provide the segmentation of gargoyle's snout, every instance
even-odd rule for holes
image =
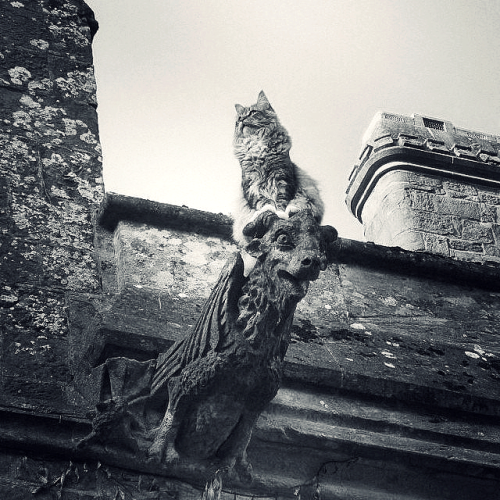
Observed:
[[[327,266],[327,262],[325,256],[320,256],[314,253],[312,253],[301,257],[298,268],[294,274],[297,279],[308,280],[314,280],[318,278],[319,272],[325,270]]]

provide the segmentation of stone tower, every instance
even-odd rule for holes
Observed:
[[[364,135],[361,157],[351,174],[346,201],[349,209],[363,224],[366,238],[378,244],[416,251],[426,251],[463,260],[500,262],[500,137],[456,127],[450,122],[417,115],[407,116],[385,113],[378,113]]]
[[[18,407],[50,402],[60,408],[72,403],[73,396],[67,391],[68,371],[59,361],[68,356],[68,332],[67,307],[69,298],[99,293],[100,280],[94,255],[94,216],[104,194],[97,122],[95,86],[91,42],[97,27],[93,14],[83,1],[0,1],[0,21],[2,44],[0,48],[0,193],[2,234],[0,238],[0,272],[2,280],[0,292],[3,351],[1,387],[2,397]]]

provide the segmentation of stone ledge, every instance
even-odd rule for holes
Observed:
[[[413,494],[407,498],[421,498],[422,485],[431,485],[437,491],[454,493],[456,499],[480,498],[476,492],[482,492],[484,498],[491,498],[500,478],[499,432],[497,424],[490,419],[473,419],[462,413],[432,414],[421,408],[381,404],[380,399],[364,400],[336,392],[327,392],[308,386],[289,386],[285,384],[269,407],[260,417],[248,450],[254,469],[254,484],[243,486],[230,480],[224,482],[225,492],[236,490],[255,495],[272,493],[285,498],[293,498],[298,487],[305,496],[308,485],[316,478],[330,498],[335,498],[334,494],[351,495],[358,499],[389,498],[383,496]],[[137,459],[133,452],[108,450],[104,454],[90,450],[76,450],[76,443],[90,431],[90,424],[75,418],[34,415],[9,408],[7,413],[3,413],[0,440],[3,449],[42,450],[54,457],[92,464],[101,459],[108,465],[162,477],[188,478],[196,484],[193,468],[188,471],[164,469]],[[411,478],[411,482],[389,480],[390,476]],[[461,483],[461,490],[452,490]],[[381,484],[376,478],[385,477]],[[338,470],[345,470],[339,478]]]
[[[222,237],[228,240],[232,239],[232,220],[228,216],[189,208],[184,206],[178,206],[112,193],[107,193],[98,214],[98,223],[107,230],[113,231],[120,221],[138,222],[151,225],[160,228],[173,228],[197,234],[208,234]]]

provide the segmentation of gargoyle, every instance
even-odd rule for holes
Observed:
[[[231,468],[236,465],[240,476],[248,474],[250,467],[246,458],[246,450],[255,422],[260,414],[277,393],[282,376],[283,360],[290,341],[290,332],[296,305],[306,294],[309,282],[318,278],[320,270],[325,270],[327,265],[326,251],[328,244],[336,240],[337,232],[329,226],[319,226],[310,211],[302,211],[288,219],[281,219],[271,212],[265,212],[245,227],[245,233],[254,236],[245,250],[258,260],[247,280],[243,275],[243,263],[240,254],[236,254],[223,271],[191,335],[178,343],[168,352],[159,356],[150,394],[163,398],[168,393],[168,407],[149,451],[149,455],[167,463],[176,460],[182,455],[198,459],[219,458]]]
[[[249,276],[245,277],[242,257],[238,252],[228,261],[212,291],[192,332],[153,361],[142,364],[121,358],[112,358],[106,361],[104,369],[106,394],[98,406],[92,434],[83,440],[80,445],[98,444],[108,446],[113,435],[127,437],[128,449],[144,452],[150,461],[172,466],[190,462],[214,464],[236,470],[241,479],[249,479],[252,472],[245,453],[255,423],[260,414],[277,393],[282,376],[283,362],[290,340],[290,332],[296,305],[307,293],[309,282],[318,278],[320,271],[326,269],[328,248],[338,235],[332,227],[319,225],[310,211],[304,210],[287,219],[281,219],[271,212],[264,212],[245,227],[245,233],[252,238],[245,251],[257,260]],[[116,433],[109,433],[116,418]],[[115,399],[120,405],[110,404]]]

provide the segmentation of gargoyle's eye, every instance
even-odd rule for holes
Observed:
[[[278,245],[284,247],[289,247],[293,246],[292,242],[288,234],[284,233],[280,233],[282,234],[279,234],[276,240]]]

